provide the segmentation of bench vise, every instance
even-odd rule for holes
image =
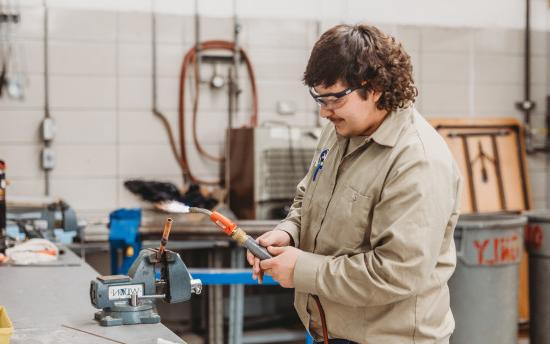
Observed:
[[[176,303],[189,300],[192,294],[200,294],[202,287],[201,280],[193,279],[179,254],[164,248],[167,238],[166,234],[160,249],[146,249],[141,251],[129,270],[128,275],[121,275],[99,276],[90,283],[90,297],[92,305],[101,311],[96,312],[94,318],[103,326],[110,326],[147,323],[160,323],[160,317],[155,310],[155,299],[161,299],[169,303]],[[160,279],[157,279],[157,271],[160,271]]]

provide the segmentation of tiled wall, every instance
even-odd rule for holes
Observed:
[[[57,135],[53,143],[58,162],[51,175],[53,195],[62,197],[78,209],[106,212],[117,207],[138,205],[138,201],[122,187],[122,182],[129,178],[144,178],[181,183],[178,167],[172,156],[163,127],[151,112],[151,17],[148,13],[58,8],[50,10],[50,93],[51,113],[57,124]],[[522,98],[522,34],[521,30],[425,27],[382,24],[381,28],[402,40],[414,60],[416,80],[420,91],[417,107],[427,117],[500,116],[522,117],[513,104]],[[319,32],[334,24],[326,21],[319,24],[312,20],[288,19],[242,18],[243,30],[239,40],[252,59],[256,72],[260,105],[260,121],[284,121],[294,125],[312,125],[316,122],[315,107],[300,80],[311,48]],[[40,196],[44,191],[43,173],[39,165],[40,142],[38,132],[44,111],[43,46],[43,10],[39,5],[22,8],[22,21],[16,33],[17,41],[24,50],[29,82],[24,103],[0,98],[0,156],[8,162],[11,195]],[[176,130],[179,74],[183,54],[194,44],[193,17],[160,13],[157,18],[158,46],[158,87],[159,107],[169,118]],[[202,89],[199,134],[207,149],[215,154],[221,152],[226,116],[226,91],[211,91],[206,84]],[[533,32],[533,97],[537,104],[533,122],[542,126],[548,84],[548,35],[542,32]],[[546,163],[543,155],[529,159],[536,206],[546,206]],[[201,21],[201,39],[232,39],[232,19],[203,17]],[[193,171],[203,178],[215,178],[219,175],[218,164],[200,158],[191,147],[190,158]],[[246,119],[249,108],[249,89],[242,70],[241,75],[243,90],[240,119]],[[296,109],[296,115],[277,115],[277,101],[290,102]],[[212,68],[204,66],[203,78],[210,77]],[[226,74],[225,66],[219,72]]]

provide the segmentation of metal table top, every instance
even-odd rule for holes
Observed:
[[[157,337],[176,343],[186,343],[162,324],[147,324],[105,327],[100,326],[93,318],[96,309],[90,304],[89,293],[90,281],[98,275],[90,266],[83,262],[69,249],[65,249],[56,266],[0,266],[0,305],[4,306],[14,326],[14,330],[11,340],[11,344],[40,344],[44,343],[75,344],[127,343],[138,344],[157,344]],[[109,340],[62,326],[65,325],[112,339]]]

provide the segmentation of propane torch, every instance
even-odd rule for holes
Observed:
[[[265,248],[261,246],[242,229],[229,219],[218,212],[196,207],[189,207],[188,213],[201,213],[208,216],[212,222],[220,228],[240,245],[246,248],[255,256],[262,260],[273,258],[272,257]]]

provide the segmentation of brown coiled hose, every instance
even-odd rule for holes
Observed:
[[[223,161],[223,157],[216,157],[207,152],[200,143],[197,136],[197,117],[198,111],[200,78],[197,60],[197,51],[214,50],[226,50],[235,51],[235,43],[221,40],[212,40],[203,42],[192,48],[185,55],[181,68],[179,89],[179,119],[180,153],[180,166],[182,167],[184,175],[188,176],[191,182],[203,184],[214,185],[219,183],[219,181],[210,181],[202,180],[193,175],[190,169],[185,144],[185,83],[189,66],[194,64],[195,68],[194,78],[196,93],[193,104],[192,125],[192,134],[194,143],[199,153],[203,156],[212,160],[219,161]],[[239,52],[245,62],[251,86],[252,96],[252,111],[249,124],[252,128],[257,125],[258,104],[257,90],[253,68],[249,58],[245,51],[239,47]]]

